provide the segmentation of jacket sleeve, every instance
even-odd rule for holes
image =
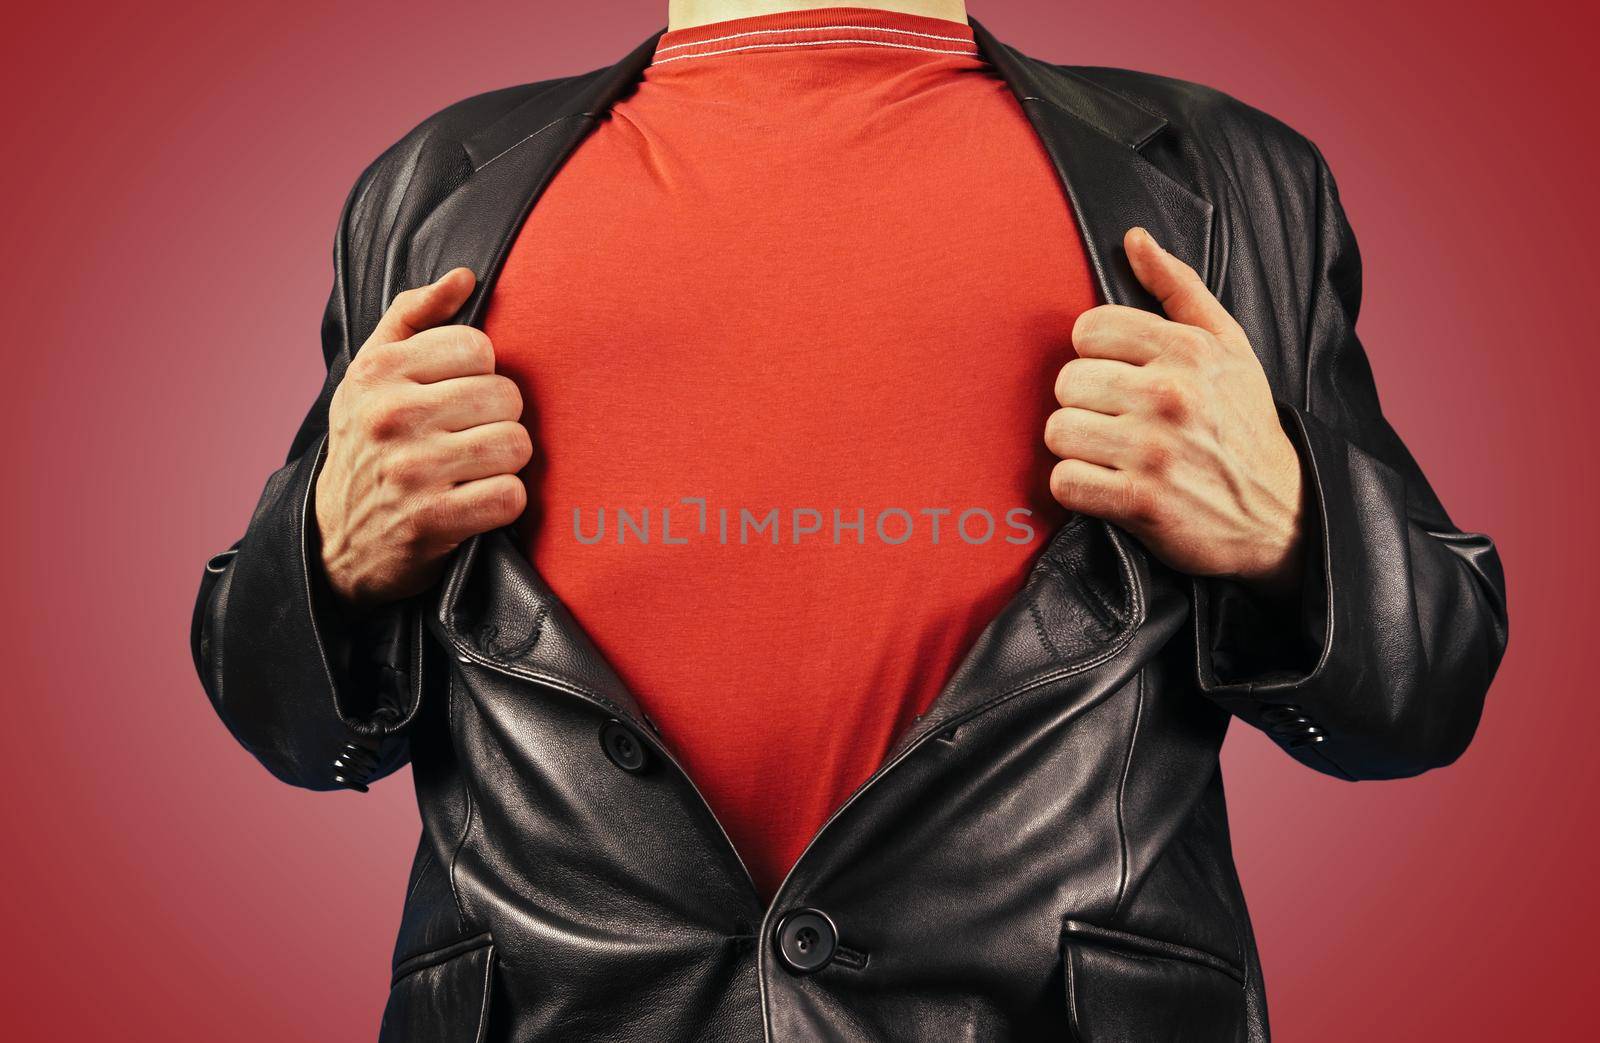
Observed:
[[[349,788],[364,791],[368,783],[399,768],[408,756],[403,730],[417,710],[421,672],[412,660],[421,650],[420,615],[410,603],[398,603],[358,619],[345,615],[325,581],[312,496],[326,449],[329,402],[352,356],[350,284],[351,230],[359,224],[376,164],[363,173],[344,204],[334,247],[334,282],[322,323],[322,348],[327,371],[323,386],[293,440],[285,465],[269,477],[242,538],[205,563],[191,624],[191,651],[198,674],[215,710],[237,740],[281,780],[312,789]]]
[[[1476,730],[1485,697],[1508,640],[1504,577],[1496,549],[1488,536],[1460,531],[1453,525],[1420,469],[1381,412],[1370,366],[1354,328],[1362,289],[1358,249],[1325,158],[1308,142],[1316,170],[1314,270],[1311,274],[1303,401],[1279,404],[1282,421],[1301,457],[1306,477],[1307,517],[1305,572],[1297,603],[1267,606],[1233,583],[1202,579],[1194,584],[1194,620],[1199,685],[1212,700],[1264,731],[1295,758],[1320,771],[1351,780],[1410,776],[1452,762],[1464,751]]]

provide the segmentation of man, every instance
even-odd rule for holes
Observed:
[[[1000,44],[954,0],[847,7],[674,0],[667,26],[612,67],[473,97],[426,120],[361,174],[342,215],[322,342],[329,376],[240,541],[207,563],[192,634],[197,667],[220,717],[269,770],[302,787],[361,789],[410,760],[423,819],[381,1035],[383,1040],[1266,1039],[1263,980],[1230,852],[1217,753],[1232,716],[1262,729],[1302,764],[1347,780],[1407,776],[1453,761],[1469,742],[1506,640],[1503,578],[1491,540],[1455,528],[1382,414],[1355,327],[1361,267],[1333,180],[1316,146],[1272,118],[1212,90],[1143,73],[1051,65]]]

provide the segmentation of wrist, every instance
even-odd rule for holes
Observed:
[[[1271,513],[1273,522],[1257,545],[1264,550],[1251,567],[1237,574],[1235,578],[1254,591],[1267,596],[1286,597],[1299,589],[1303,573],[1305,536],[1306,492],[1303,463],[1285,433],[1282,446],[1285,456],[1271,500],[1277,507]]]
[[[1304,541],[1297,531],[1281,553],[1271,558],[1267,564],[1236,576],[1238,581],[1253,592],[1273,600],[1288,599],[1299,590],[1303,577]]]
[[[367,608],[351,586],[343,581],[345,572],[340,563],[344,555],[337,537],[328,538],[325,534],[338,531],[326,518],[321,498],[320,482],[307,532],[307,557],[313,585],[321,591],[323,603],[347,623],[356,623],[367,614]]]

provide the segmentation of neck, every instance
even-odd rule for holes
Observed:
[[[669,0],[668,30],[675,30],[752,16],[839,6],[865,7],[949,20],[963,23],[967,22],[964,0],[881,0],[844,5],[837,0]]]

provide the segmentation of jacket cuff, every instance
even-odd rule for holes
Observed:
[[[314,509],[314,489],[326,457],[326,435],[316,447],[306,496],[302,504],[301,535],[312,629],[322,647],[333,679],[334,703],[343,723],[358,741],[347,745],[335,763],[337,783],[364,792],[369,782],[399,765],[384,764],[386,740],[411,722],[420,703],[421,617],[410,600],[393,603],[367,612],[352,612],[333,591],[321,562],[321,536]]]
[[[1317,468],[1302,419],[1293,408],[1279,405],[1280,419],[1300,459],[1305,485],[1301,577],[1294,592],[1283,596],[1266,595],[1234,580],[1203,577],[1193,579],[1195,635],[1201,684],[1209,691],[1246,687],[1294,688],[1307,682],[1314,674],[1327,641],[1332,606],[1327,594],[1330,557],[1326,516]]]
[[[1194,636],[1198,686],[1218,704],[1265,731],[1277,743],[1300,757],[1326,741],[1326,730],[1297,700],[1315,688],[1328,668],[1334,636],[1331,575],[1339,553],[1336,525],[1329,520],[1330,483],[1338,484],[1330,470],[1337,466],[1338,455],[1323,443],[1333,434],[1312,428],[1316,422],[1296,408],[1279,403],[1279,418],[1301,462],[1305,486],[1305,510],[1301,578],[1297,591],[1284,597],[1269,597],[1231,580],[1198,577],[1192,581]]]
[[[221,626],[228,653],[221,661],[218,707],[230,727],[276,775],[297,784],[320,789],[343,787],[364,791],[370,782],[398,767],[405,755],[397,734],[412,720],[420,703],[420,614],[406,601],[357,618],[342,608],[323,574],[313,494],[327,452],[325,435],[309,452],[271,477],[231,568],[231,592]]]

